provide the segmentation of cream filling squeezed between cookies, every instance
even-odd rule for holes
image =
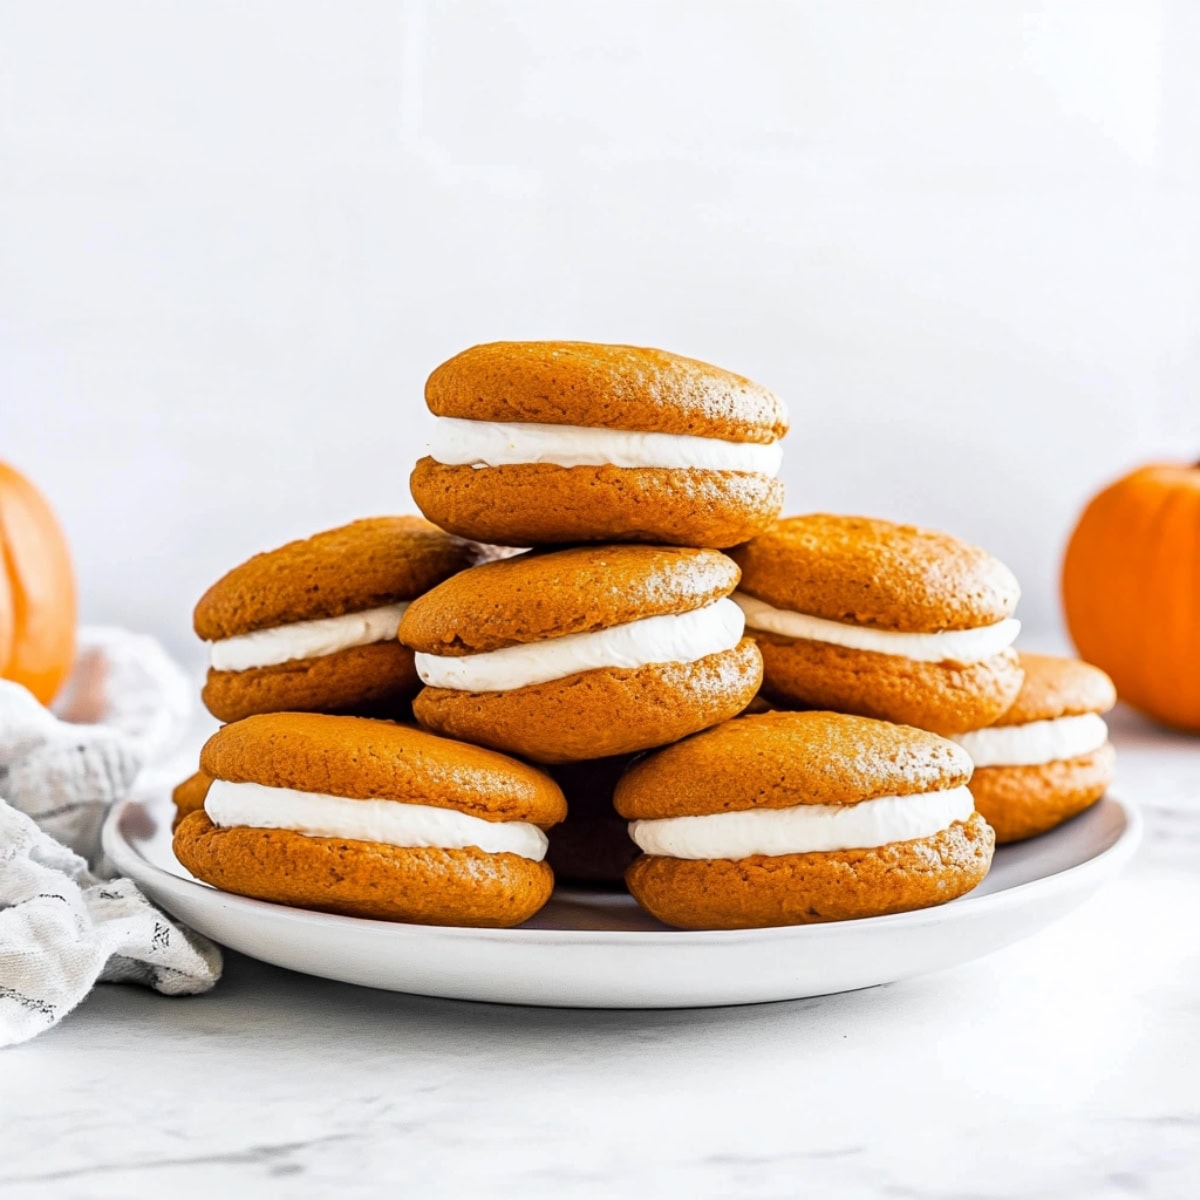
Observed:
[[[360,799],[220,779],[212,781],[203,806],[212,823],[219,827],[245,827],[287,830],[307,836],[377,842],[401,848],[477,849],[486,853],[512,853],[537,862],[543,860],[549,844],[544,831],[528,822],[493,822],[449,808],[385,799]]]
[[[900,657],[914,661],[934,663],[948,662],[963,665],[984,661],[1013,645],[1020,629],[1020,621],[1010,617],[993,624],[970,629],[920,633],[898,632],[833,621],[789,610],[780,609],[739,590],[733,597],[743,610],[748,628],[772,633],[795,640],[812,640],[846,648]]]
[[[1108,741],[1108,728],[1102,717],[1094,712],[1005,726],[995,726],[952,736],[954,740],[967,751],[977,768],[1000,766],[1034,766],[1077,757],[1092,753]]]
[[[692,860],[724,859],[733,860],[759,855],[770,856],[871,848],[933,836],[959,821],[967,821],[974,811],[974,802],[968,787],[961,787],[913,795],[883,797],[845,805],[801,805],[779,809],[759,809],[695,816],[631,821],[629,835],[645,854]]]
[[[781,443],[735,442],[699,436],[541,423],[510,423],[439,417],[428,449],[432,458],[444,465],[469,466],[480,469],[510,465],[551,464],[567,468],[583,466],[612,466],[622,468],[700,469],[778,475],[782,459]]]
[[[710,605],[686,613],[655,616],[591,632],[571,634],[487,652],[456,657],[416,653],[416,671],[427,686],[474,692],[509,691],[597,669],[631,669],[663,663],[689,663],[736,647],[744,632],[743,611],[730,599],[723,598]]]
[[[324,656],[343,650],[394,639],[408,602],[401,602],[334,617],[317,619],[264,629],[210,643],[210,661],[213,669],[219,671],[239,671],[278,665],[291,661]]]

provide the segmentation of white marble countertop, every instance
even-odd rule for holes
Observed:
[[[1147,841],[1126,875],[1079,910],[1034,938],[960,969],[869,991],[793,1003],[702,1011],[610,1012],[505,1008],[381,993],[308,978],[230,955],[223,983],[206,997],[173,1001],[134,987],[102,987],[55,1031],[0,1055],[0,1191],[6,1200],[49,1197],[377,1195],[388,1184],[411,1196],[610,1197],[628,1194],[749,1197],[1107,1198],[1200,1196],[1200,740],[1159,733],[1129,713],[1116,714],[1120,790],[1145,808]]]

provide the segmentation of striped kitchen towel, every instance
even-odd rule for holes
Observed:
[[[131,790],[142,768],[169,750],[186,724],[191,702],[187,679],[153,639],[119,630],[81,630],[78,662],[54,714],[45,709],[22,686],[0,679],[0,1046],[25,1041],[58,1021],[84,998],[96,981],[139,982],[171,996],[211,989],[221,972],[220,950],[153,906],[128,879],[106,879],[98,838],[105,813]]]

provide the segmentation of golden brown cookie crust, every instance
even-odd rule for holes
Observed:
[[[1077,659],[1026,653],[1020,653],[1020,659],[1025,681],[1013,704],[994,724],[1008,726],[1089,713],[1106,713],[1116,703],[1116,691],[1111,679],[1100,669]]]
[[[449,808],[494,821],[527,821],[546,828],[563,819],[567,807],[560,788],[547,775],[533,767],[487,749],[438,737],[419,729],[366,718],[298,713],[276,713],[251,717],[223,727],[202,748],[200,766],[211,778],[356,798],[383,798]]]
[[[423,924],[509,928],[526,920],[547,903],[554,884],[551,868],[511,853],[487,854],[474,848],[457,850],[399,848],[385,844],[348,839],[316,838],[284,830],[243,827],[217,828],[202,811],[187,816],[174,834],[175,856],[195,876],[225,891],[286,905],[358,917]]]
[[[206,641],[220,640],[261,629],[357,612],[413,598],[453,574],[479,561],[487,551],[436,528],[419,517],[406,515],[363,519],[256,555],[236,567],[211,586],[197,604],[194,615],[194,631]]]
[[[446,656],[461,656],[578,633],[591,632],[657,615],[678,614],[701,608],[731,593],[740,575],[733,561],[717,550],[617,545],[576,547],[545,553],[529,553],[482,565],[446,581],[410,605],[400,625],[399,639],[417,651]]]
[[[936,906],[965,894],[981,882],[990,867],[994,848],[994,833],[978,813],[931,837],[867,849],[774,856],[755,856],[738,860],[688,860],[642,855],[626,872],[626,883],[639,904],[662,922],[685,929],[732,929],[804,924],[886,915]]]
[[[785,639],[753,630],[764,658],[764,692],[788,704],[834,710],[913,726],[947,736],[991,725],[1011,705],[1021,687],[1022,675],[1017,652],[1011,648],[981,662],[964,666],[920,662],[890,655],[848,649],[817,641]]]
[[[255,714],[286,712],[363,713],[392,705],[401,708],[421,687],[412,652],[397,641],[389,640],[351,648],[310,659],[295,660],[274,666],[236,671],[217,671],[209,668],[201,695],[206,708],[221,721],[234,722]]]
[[[172,799],[176,809],[171,828],[177,828],[182,819],[194,811],[202,809],[211,780],[204,772],[197,771],[176,786],[172,793]]]
[[[616,788],[615,807],[626,819],[657,819],[805,805],[843,805],[886,796],[902,796],[960,787],[970,779],[973,766],[967,753],[954,743],[925,730],[831,712],[771,712],[727,722],[644,757],[624,774]]]
[[[474,346],[437,367],[426,382],[425,397],[429,409],[437,415],[490,421],[562,424],[694,435],[733,441],[770,443],[787,433],[786,411],[781,401],[766,389],[741,376],[709,364],[657,349],[595,343],[542,341],[538,342],[499,342]]]
[[[976,770],[970,786],[977,808],[995,829],[998,843],[1015,842],[1047,832],[1096,803],[1104,794],[1112,780],[1116,751],[1107,743],[1090,754],[1040,765],[986,767]]]
[[[742,590],[776,607],[831,620],[893,631],[928,632],[974,628],[996,623],[1012,614],[1019,598],[1019,586],[1011,571],[985,550],[938,531],[865,517],[813,514],[783,519],[731,554],[743,569]]]
[[[611,466],[562,467],[551,464],[519,464],[479,469],[441,464],[428,457],[418,460],[409,483],[416,504],[432,520],[449,531],[496,544],[521,546],[583,542],[645,542],[684,546],[726,548],[759,534],[779,515],[785,497],[781,481],[761,473],[671,468],[622,468]]]
[[[634,669],[601,669],[511,691],[478,693],[426,687],[412,705],[421,724],[438,732],[504,750],[542,763],[559,763],[629,753],[670,742],[734,716],[751,700],[759,685],[762,661],[751,639],[743,639],[737,647],[687,663],[656,664]]]

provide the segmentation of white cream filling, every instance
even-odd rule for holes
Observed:
[[[582,672],[607,668],[628,669],[670,662],[688,663],[736,647],[744,632],[744,620],[741,609],[727,597],[705,607],[681,614],[655,616],[591,632],[572,634],[483,653],[456,657],[416,653],[416,669],[423,682],[429,686],[474,692],[506,691],[559,679]]]
[[[733,598],[744,610],[747,627],[798,640],[812,640],[851,649],[901,657],[914,661],[935,663],[948,662],[965,665],[986,660],[1011,646],[1020,631],[1020,622],[1012,617],[990,625],[971,629],[921,633],[898,632],[838,622],[772,606],[744,592],[735,592]]]
[[[264,629],[210,643],[210,660],[212,668],[219,671],[239,671],[282,664],[290,661],[323,656],[354,647],[395,639],[407,601],[334,617],[317,619]]]
[[[512,853],[538,862],[544,858],[549,842],[544,832],[534,824],[514,821],[496,823],[451,809],[385,799],[357,799],[243,782],[219,780],[212,781],[203,806],[213,824],[220,827],[239,826],[288,830],[308,836],[378,842],[402,848],[478,849],[486,853]]]
[[[506,423],[439,417],[428,450],[433,459],[445,465],[465,465],[481,468],[526,464],[551,464],[563,467],[610,466],[625,468],[690,468],[778,475],[782,459],[782,446],[778,441],[767,444],[729,441],[699,436],[539,423]]]
[[[996,726],[955,735],[951,738],[965,749],[977,768],[996,766],[1026,766],[1039,765],[1089,754],[1104,745],[1108,739],[1108,728],[1102,717],[1095,712],[1006,726]]]
[[[922,794],[878,798],[847,805],[802,805],[780,809],[764,809],[629,822],[630,837],[646,854],[691,860],[728,859],[869,848],[933,836],[957,821],[966,821],[975,810],[970,790],[964,786]]]

